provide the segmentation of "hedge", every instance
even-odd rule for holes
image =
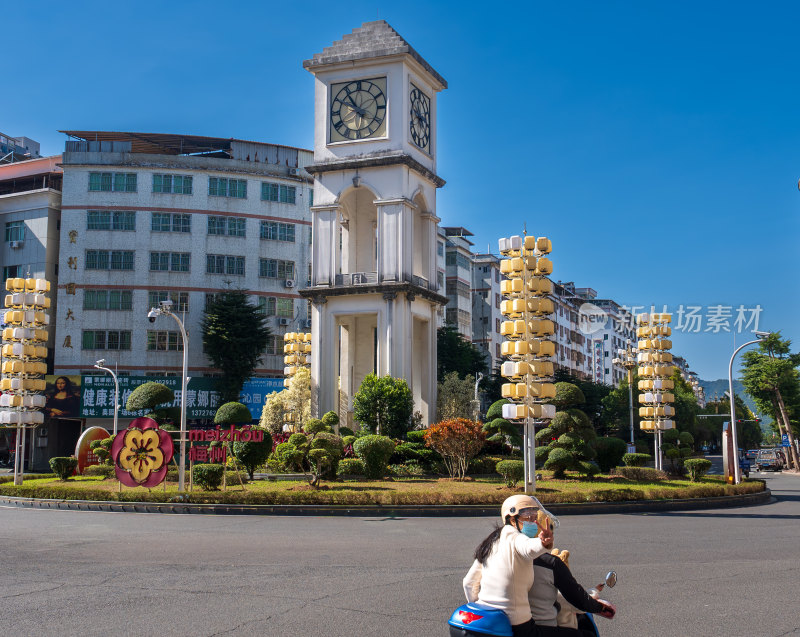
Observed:
[[[192,477],[193,483],[206,490],[217,490],[221,484],[225,469],[223,465],[219,464],[195,464],[192,469]]]
[[[67,480],[77,471],[78,461],[76,457],[54,457],[49,460],[50,469],[63,481]]]
[[[641,467],[645,465],[651,458],[650,454],[636,453],[626,453],[622,458],[624,465],[630,467]]]
[[[711,461],[706,459],[689,459],[684,462],[684,466],[689,474],[690,480],[696,482],[708,472],[712,465]]]

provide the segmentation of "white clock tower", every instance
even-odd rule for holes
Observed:
[[[331,409],[339,413],[342,425],[353,426],[353,398],[366,374],[404,378],[412,390],[416,409],[427,423],[434,421],[436,406],[436,311],[448,301],[437,285],[436,255],[437,241],[436,190],[445,184],[436,173],[436,94],[447,87],[446,81],[385,21],[367,22],[303,64],[315,77],[315,135],[314,164],[305,168],[315,176],[313,208],[312,285],[300,293],[312,301],[312,412],[319,415]]]

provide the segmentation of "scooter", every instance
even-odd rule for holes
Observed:
[[[512,637],[513,633],[510,622],[506,614],[501,610],[489,607],[476,602],[465,604],[456,609],[448,622],[450,637]],[[587,631],[599,637],[599,632],[592,613],[580,613],[578,617],[578,628]],[[617,584],[617,573],[611,570],[606,576],[604,582],[589,590],[589,594],[596,598],[605,587],[612,588]]]

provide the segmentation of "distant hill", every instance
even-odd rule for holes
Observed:
[[[706,401],[713,401],[715,393],[720,399],[725,397],[725,392],[729,391],[729,386],[728,379],[721,379],[710,381],[699,379],[699,383],[704,389]],[[758,414],[758,410],[751,396],[746,392],[742,383],[737,380],[733,381],[734,392],[743,399],[745,403],[753,413]],[[766,414],[759,414],[763,421]]]

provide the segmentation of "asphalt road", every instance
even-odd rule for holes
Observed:
[[[445,636],[448,614],[462,602],[461,582],[476,544],[492,529],[493,518],[313,518],[100,513],[0,508],[0,634],[13,636],[234,635],[357,637]],[[800,636],[798,589],[800,576],[800,475],[770,474],[764,476],[777,499],[771,504],[747,508],[653,514],[562,516],[555,545],[571,550],[571,565],[578,579],[588,586],[600,582],[608,568],[617,570],[620,583],[605,596],[620,608],[616,620],[599,619],[603,636],[697,635],[702,636]]]

